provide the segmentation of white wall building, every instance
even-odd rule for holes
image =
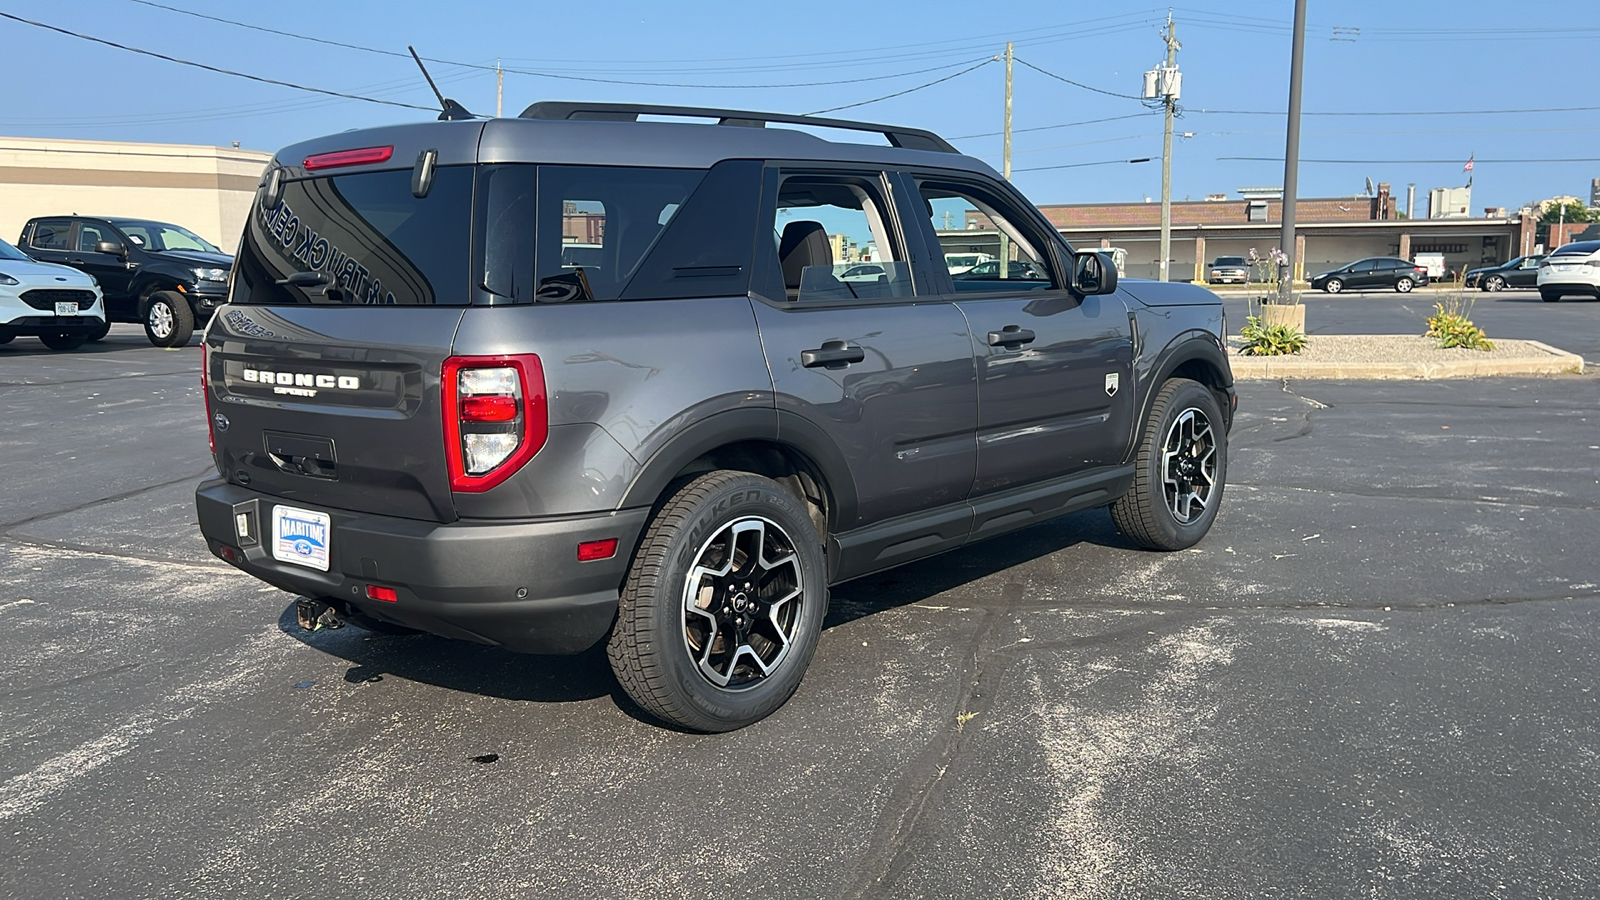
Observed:
[[[1432,219],[1451,218],[1471,218],[1471,185],[1465,187],[1455,188],[1436,188],[1429,191],[1428,217]]]
[[[15,243],[25,221],[36,216],[70,214],[139,217],[185,226],[230,253],[237,247],[259,177],[272,154],[258,151],[208,146],[0,137],[0,238]]]

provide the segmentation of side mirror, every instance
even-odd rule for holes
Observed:
[[[117,256],[125,259],[127,255],[127,249],[125,245],[118,241],[100,241],[95,244],[95,252]]]
[[[1072,290],[1082,296],[1111,294],[1116,290],[1118,277],[1116,269],[1107,256],[1096,251],[1076,251],[1074,255],[1073,265]]]

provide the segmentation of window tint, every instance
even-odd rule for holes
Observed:
[[[539,170],[535,262],[535,289],[540,300],[579,299],[609,300],[618,298],[650,250],[705,175],[705,170],[606,167],[540,166]]]
[[[36,224],[29,244],[35,248],[49,250],[71,250],[70,242],[71,224],[70,220],[43,221]]]
[[[96,252],[96,244],[103,241],[115,241],[120,243],[121,239],[107,226],[83,221],[80,225],[77,244],[77,249],[82,252]]]
[[[803,302],[894,299],[914,296],[913,279],[896,234],[890,230],[891,219],[880,176],[785,173],[779,185],[768,264],[781,273],[786,299]]]
[[[440,167],[427,196],[419,199],[411,193],[411,169],[286,180],[281,201],[271,210],[257,204],[247,224],[236,276],[232,302],[274,304],[457,305],[469,302],[471,208],[473,167]],[[277,283],[299,273],[320,273],[299,286]]]
[[[1047,290],[1057,286],[1049,266],[1044,241],[1049,240],[1024,216],[1014,211],[1009,202],[978,186],[919,180],[918,187],[936,231],[946,222],[952,220],[966,223],[967,228],[998,231],[999,239],[993,255],[979,253],[977,262],[966,263],[974,254],[946,255],[946,264],[957,292],[986,291]]]

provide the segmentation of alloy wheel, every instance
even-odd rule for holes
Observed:
[[[158,301],[151,306],[148,316],[148,322],[152,333],[159,338],[164,339],[172,335],[174,327],[174,317],[172,309],[166,303]]]
[[[801,620],[803,581],[799,558],[791,538],[776,523],[761,517],[745,517],[721,526],[701,547],[685,583],[683,598],[684,644],[702,677],[716,687],[737,691],[754,687],[776,671],[787,658]]]
[[[1191,406],[1175,418],[1163,443],[1162,460],[1162,479],[1167,508],[1178,523],[1187,525],[1203,515],[1212,499],[1217,473],[1216,442],[1210,421],[1200,409]]]

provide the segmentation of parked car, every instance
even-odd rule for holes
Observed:
[[[945,254],[944,258],[947,270],[951,275],[963,273],[980,264],[995,259],[992,255],[984,253],[962,253],[958,254]]]
[[[1556,249],[1538,264],[1536,283],[1544,302],[1556,302],[1563,296],[1574,295],[1600,298],[1600,240],[1571,242]]]
[[[1121,282],[1099,252],[1075,252],[1032,204],[992,169],[928,131],[790,115],[623,104],[538,103],[515,119],[433,122],[345,132],[287,147],[269,165],[248,218],[230,295],[206,331],[202,371],[216,473],[197,487],[198,521],[211,553],[300,598],[296,616],[311,629],[346,621],[381,629],[413,629],[530,652],[577,653],[602,641],[620,686],[648,712],[680,728],[722,732],[762,719],[793,695],[821,638],[829,586],[1086,508],[1105,507],[1132,544],[1168,551],[1192,546],[1208,532],[1223,497],[1235,398],[1219,298],[1199,285]],[[985,211],[1026,263],[1004,279],[955,279],[941,264],[933,204]],[[882,281],[842,282],[829,232],[872,234]],[[880,133],[892,147],[828,141],[793,129],[637,120],[642,116],[818,126]],[[596,270],[565,264],[562,221],[581,200],[598,241]],[[325,259],[298,253],[303,230],[328,246]]]
[[[65,216],[32,218],[25,224],[18,244],[34,259],[74,267],[94,277],[102,289],[108,322],[141,322],[152,345],[167,347],[185,345],[197,325],[203,326],[226,295],[226,284],[234,259],[185,227],[147,220],[115,217]]]
[[[73,268],[35,261],[5,241],[0,240],[0,344],[8,343],[20,336],[34,336],[52,350],[73,350],[89,340],[103,336],[108,328],[100,291],[93,278]]]
[[[1426,285],[1429,279],[1425,268],[1404,259],[1383,257],[1362,259],[1334,270],[1326,271],[1313,276],[1310,282],[1310,287],[1330,293],[1337,293],[1349,289],[1391,288],[1402,293],[1408,292],[1417,286]]]
[[[1229,283],[1246,284],[1249,279],[1249,265],[1245,258],[1240,256],[1224,256],[1215,258],[1208,271],[1207,282],[1213,284]]]
[[[1545,255],[1530,255],[1515,258],[1502,264],[1468,270],[1465,274],[1463,282],[1465,287],[1477,287],[1486,292],[1498,292],[1510,287],[1532,287],[1536,285],[1539,264]]]
[[[953,273],[953,277],[959,280],[992,280],[1002,278],[1001,263],[998,259],[980,263],[963,272]],[[1030,263],[1022,260],[1009,261],[1005,277],[1024,280],[1037,279],[1048,279],[1048,275]]]

